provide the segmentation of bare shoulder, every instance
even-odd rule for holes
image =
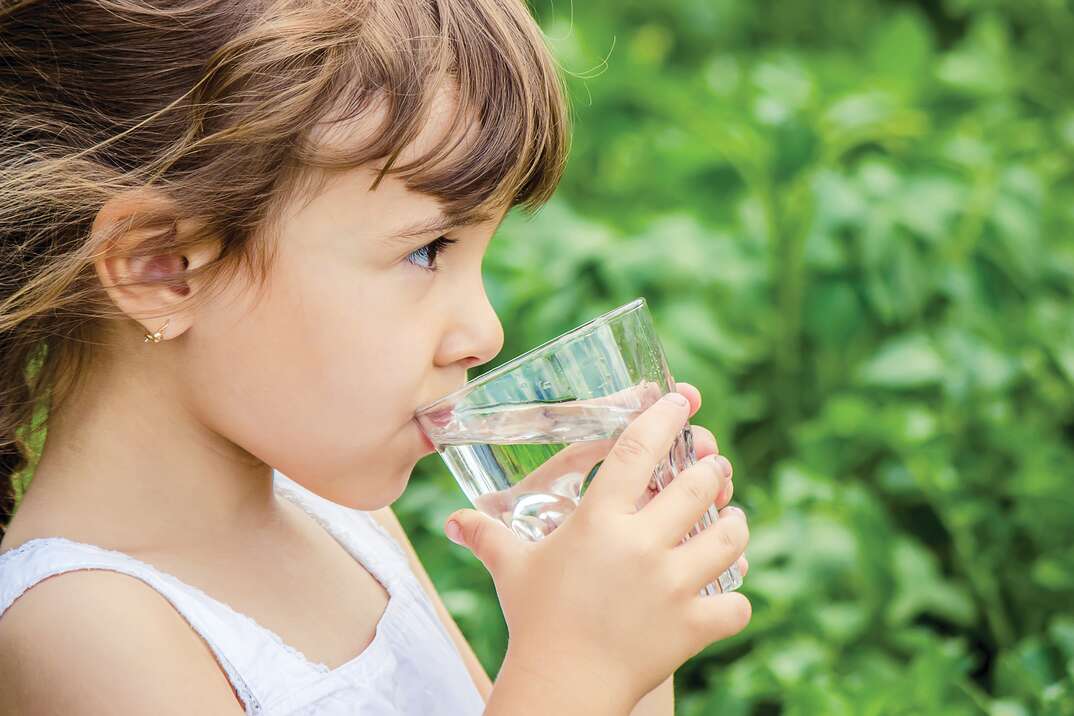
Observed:
[[[122,713],[187,714],[191,713],[240,714],[242,709],[209,647],[162,595],[132,576],[104,570],[79,570],[47,578],[24,593],[0,619],[0,715],[65,713],[75,716]]]

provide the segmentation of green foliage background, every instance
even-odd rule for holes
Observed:
[[[744,589],[755,605],[754,621],[743,634],[710,647],[677,673],[679,714],[1074,714],[1074,309],[1074,101],[1073,11],[1066,0],[949,0],[939,3],[862,0],[588,0],[534,7],[570,79],[576,122],[572,158],[557,198],[534,218],[511,217],[493,243],[485,265],[487,286],[508,334],[500,362],[637,295],[648,298],[677,378],[697,384],[706,400],[695,422],[711,427],[736,467],[736,499],[751,515],[750,573]],[[445,516],[467,503],[437,457],[424,459],[396,508],[445,599],[491,674],[500,666],[507,636],[490,579],[476,559],[441,536]]]

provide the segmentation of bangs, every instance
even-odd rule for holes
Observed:
[[[334,35],[346,41],[327,44],[322,78],[333,109],[317,122],[328,125],[330,133],[355,123],[366,125],[359,141],[331,142],[327,148],[311,131],[298,136],[292,157],[300,165],[341,171],[371,162],[382,163],[373,190],[385,175],[397,175],[408,188],[437,198],[451,217],[468,217],[488,207],[521,205],[533,211],[549,199],[562,175],[569,144],[568,111],[563,86],[541,32],[522,0],[427,0],[423,2],[403,1],[368,3],[356,33],[354,16]],[[433,141],[423,139],[432,120],[437,127]],[[451,97],[445,112],[439,98]]]

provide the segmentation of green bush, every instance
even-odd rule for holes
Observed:
[[[1074,33],[1069,3],[1028,0],[952,0],[942,4],[875,1],[590,0],[536,7],[569,79],[577,118],[572,158],[558,197],[534,218],[510,217],[486,259],[487,286],[508,334],[501,361],[634,296],[647,296],[676,377],[698,385],[706,401],[695,421],[713,429],[736,468],[736,499],[751,517],[750,572],[744,590],[756,606],[752,626],[733,639],[713,645],[677,672],[680,714],[1074,714],[1074,303],[1074,102],[1074,56],[1064,45]],[[445,516],[467,503],[438,458],[423,460],[397,509],[448,605],[492,674],[499,668],[507,638],[492,585],[478,561],[441,536]]]

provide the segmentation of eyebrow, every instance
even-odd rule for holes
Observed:
[[[459,228],[484,222],[493,218],[489,214],[482,212],[472,212],[459,215],[450,215],[438,214],[392,231],[384,240],[390,243],[404,243],[425,235],[443,232],[455,228]]]

